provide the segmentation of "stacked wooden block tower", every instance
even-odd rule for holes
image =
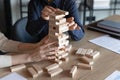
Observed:
[[[69,26],[67,26],[68,22],[67,24],[65,16],[69,14],[68,12],[61,10],[58,9],[57,11],[50,15],[49,24],[49,40],[52,41],[56,42],[56,44],[52,46],[57,47],[58,47],[58,50],[56,54],[55,53],[56,58],[53,60],[51,61],[56,62],[44,68],[44,70],[38,65],[39,64],[34,64],[30,67],[27,68],[29,72],[32,76],[34,78],[40,76],[38,75],[44,72],[45,69],[50,76],[51,77],[55,76],[59,74],[63,71],[65,71],[60,67],[60,64],[64,63],[62,62],[64,61],[68,61],[69,59],[68,55],[72,47],[73,46],[69,44],[69,39],[68,41],[69,35],[65,33],[69,30]],[[94,51],[93,49],[89,49],[79,48],[78,50],[77,48],[76,54],[80,56],[79,57],[80,62],[76,64],[71,68],[69,73],[72,78],[74,78],[78,68],[88,69],[92,70],[94,62],[94,59],[101,54],[100,53],[99,51]],[[23,64],[15,66],[14,66],[10,68],[12,72],[23,69],[24,68],[25,68],[27,67]],[[50,46],[48,47],[53,47],[51,46]]]
[[[68,57],[67,57],[70,50],[72,46],[70,45],[69,44],[69,39],[68,41],[69,35],[65,33],[69,30],[69,27],[67,26],[68,22],[67,24],[65,16],[69,14],[67,11],[60,10],[58,9],[57,11],[50,15],[49,24],[49,39],[52,41],[54,41],[58,43],[55,45],[54,46],[58,47],[58,51],[56,55],[56,59],[54,61],[58,63],[59,64],[61,64],[63,60],[68,60]]]

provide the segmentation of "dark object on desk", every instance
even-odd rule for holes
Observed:
[[[112,30],[110,30],[100,27],[99,28],[97,24],[102,21],[104,20],[100,20],[100,21],[95,22],[88,25],[87,24],[87,29],[88,29],[101,32],[106,33],[117,38],[120,38],[120,32],[110,29]]]
[[[102,21],[97,23],[97,26],[100,28],[104,28],[105,29],[114,31],[120,33],[120,22],[113,21],[109,20],[104,20]]]
[[[4,55],[8,53],[0,51],[0,55]]]

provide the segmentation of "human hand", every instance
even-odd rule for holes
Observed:
[[[48,47],[55,44],[55,42],[50,42],[52,43],[48,43],[43,45],[39,47],[31,53],[29,57],[28,57],[31,62],[37,62],[43,60],[48,60],[55,59],[56,56],[54,55],[57,53],[57,49],[59,48],[55,47]]]
[[[50,13],[51,14],[53,14],[56,10],[56,9],[50,6],[45,6],[43,10],[42,11],[41,17],[45,20],[49,20]]]
[[[37,43],[37,47],[41,46],[48,43],[49,41],[49,36],[48,35],[46,36],[41,40]]]
[[[77,22],[76,24],[73,17],[69,17],[71,18],[67,18],[68,26],[69,26],[69,30],[80,30],[80,28],[77,24]]]

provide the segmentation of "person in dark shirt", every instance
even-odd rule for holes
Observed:
[[[80,18],[78,10],[76,6],[75,0],[32,0],[29,2],[28,9],[28,20],[26,29],[28,33],[34,37],[38,38],[38,42],[39,41],[43,38],[48,34],[49,26],[49,15],[53,13],[56,9],[60,9],[66,11],[70,12],[68,13],[70,14],[66,16],[67,20],[68,22],[69,20],[69,26],[70,24],[69,30],[68,32],[72,39],[75,40],[80,40],[84,35],[84,30],[82,25],[81,24]]]

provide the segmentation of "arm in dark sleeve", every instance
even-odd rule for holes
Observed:
[[[84,35],[84,30],[82,25],[81,24],[80,18],[78,10],[76,6],[76,4],[74,0],[67,0],[68,7],[67,5],[66,10],[69,11],[69,15],[66,17],[74,17],[74,20],[80,28],[80,30],[76,30],[70,31],[69,32],[70,35],[73,40],[80,40]]]
[[[42,4],[37,2],[39,0],[31,0],[28,6],[28,17],[27,28],[26,29],[30,35],[31,33],[32,36],[36,36],[44,31],[44,29],[47,29],[45,28],[48,24],[48,21],[44,20],[41,16],[41,14],[42,8],[40,4]]]

